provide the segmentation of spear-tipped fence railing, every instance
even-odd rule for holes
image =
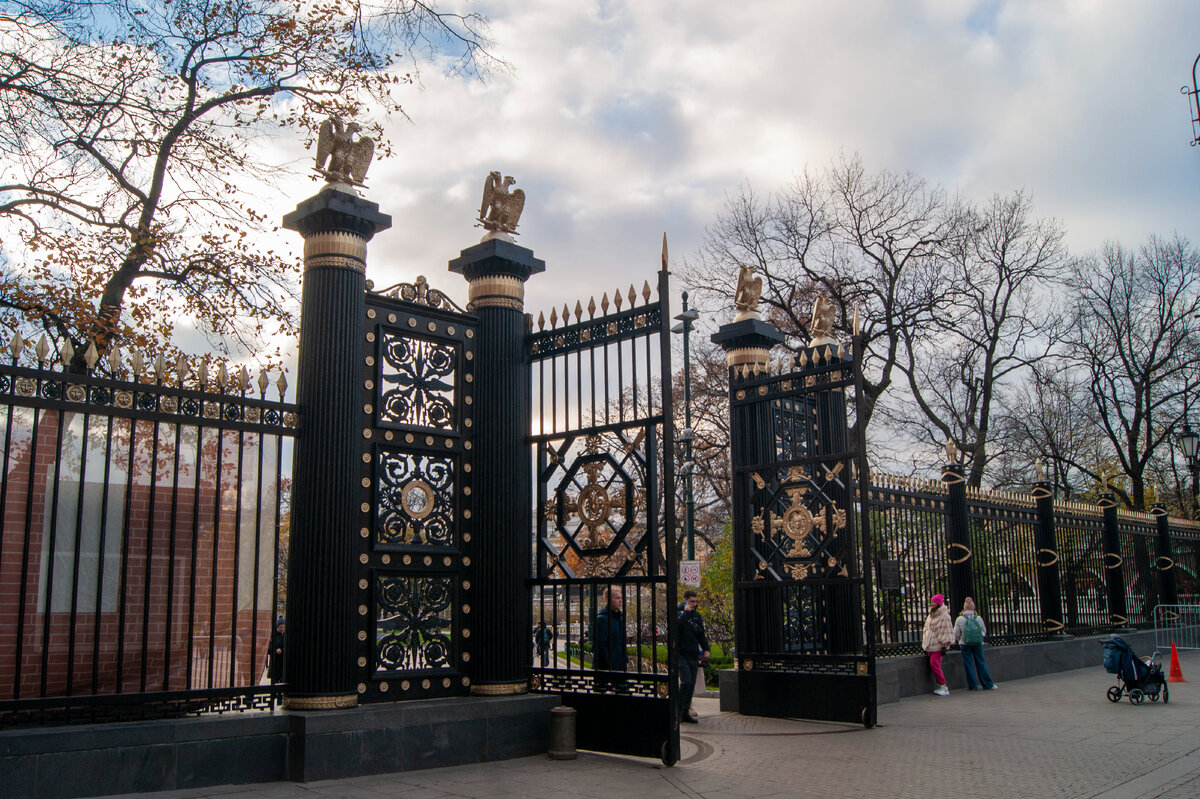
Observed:
[[[115,349],[107,357],[108,377],[73,373],[71,346],[53,354],[45,338],[32,348],[17,335],[7,344],[8,363],[0,363],[0,435],[4,442],[0,490],[0,725],[133,718],[274,706],[281,686],[268,679],[268,646],[280,606],[282,546],[286,544],[288,479],[297,408],[284,400],[287,384],[281,374],[267,400],[271,381],[264,372],[252,385],[248,371],[220,366],[212,376],[206,363],[193,370],[182,359],[170,366],[160,357],[149,363],[138,354],[126,365]],[[90,369],[100,361],[94,345],[84,358]]]
[[[969,488],[966,493],[969,552],[959,544],[948,545],[948,526],[954,523],[947,488],[939,481],[876,473],[871,475],[868,499],[876,551],[875,596],[878,625],[878,650],[882,656],[921,653],[921,633],[931,594],[947,594],[956,613],[964,598],[950,596],[950,566],[953,558],[967,558],[971,568],[973,598],[987,624],[989,644],[1000,645],[1050,639],[1060,634],[1091,635],[1128,627],[1143,629],[1153,625],[1153,609],[1169,591],[1165,586],[1170,579],[1181,603],[1200,600],[1200,523],[1172,518],[1168,522],[1170,556],[1161,554],[1154,514],[1122,510],[1116,514],[1119,552],[1105,556],[1103,510],[1095,504],[1072,501],[1053,502],[1054,549],[1036,544],[1039,519],[1034,495]],[[1039,563],[1057,565],[1061,619],[1047,617],[1037,574]],[[1109,570],[1120,569],[1125,599],[1124,621],[1114,618],[1108,595]]]

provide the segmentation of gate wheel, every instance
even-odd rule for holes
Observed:
[[[671,767],[675,764],[676,759],[670,752],[669,742],[663,742],[661,750],[661,760],[665,766]]]

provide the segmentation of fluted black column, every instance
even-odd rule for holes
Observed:
[[[524,348],[524,283],[531,275],[545,270],[544,262],[534,257],[532,251],[500,238],[493,238],[465,250],[449,264],[450,271],[462,274],[469,282],[468,309],[478,317],[476,380],[475,484],[479,531],[471,543],[475,656],[472,662],[472,693],[486,695],[513,694],[526,692],[530,654],[530,598],[526,580],[530,574],[533,516],[530,448],[531,400],[530,371]]]
[[[734,509],[751,508],[751,487],[737,469],[754,464],[767,464],[776,461],[776,439],[774,421],[768,403],[753,402],[730,408],[730,455],[733,468],[732,505]],[[736,646],[739,653],[783,652],[783,614],[784,599],[782,588],[776,584],[753,591],[735,591],[735,622]],[[749,318],[722,326],[710,339],[726,351],[727,364],[731,369],[731,395],[736,391],[739,366],[748,377],[767,366],[771,347],[784,341],[784,335],[772,325],[757,318]],[[733,520],[733,570],[735,583],[753,580],[757,565],[748,559],[751,536],[750,517],[736,513]]]
[[[973,554],[970,544],[970,532],[966,493],[965,473],[962,464],[953,463],[943,466],[941,480],[947,489],[947,509],[945,537],[949,577],[949,596],[946,602],[953,616],[961,611],[965,597],[974,596],[973,573]]]
[[[292,709],[327,709],[352,706],[357,702],[355,665],[357,620],[354,579],[354,538],[358,508],[362,416],[360,376],[362,363],[361,326],[365,310],[365,245],[376,232],[390,227],[390,217],[378,212],[378,205],[331,185],[284,217],[284,227],[297,231],[305,238],[297,394],[301,425],[295,442],[288,575],[286,682],[285,706]]]
[[[1178,597],[1175,568],[1170,535],[1170,519],[1166,507],[1161,503],[1154,503],[1151,508],[1150,513],[1155,516],[1157,528],[1157,556],[1155,562],[1155,566],[1158,573],[1159,603],[1167,605],[1178,604]]]
[[[1111,624],[1122,626],[1128,623],[1123,568],[1123,558],[1120,554],[1117,511],[1115,495],[1111,492],[1101,493],[1097,504],[1103,511],[1104,524],[1102,538],[1106,588]]]
[[[1033,495],[1036,501],[1038,524],[1035,530],[1035,557],[1039,604],[1043,628],[1046,632],[1061,632],[1065,627],[1062,615],[1062,602],[1059,569],[1059,551],[1057,545],[1054,512],[1054,497],[1051,484],[1043,480],[1033,483]]]

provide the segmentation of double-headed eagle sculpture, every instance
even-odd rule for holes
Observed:
[[[490,172],[485,182],[478,220],[482,227],[491,233],[519,235],[515,231],[525,203],[525,192],[519,188],[510,192],[509,188],[517,181],[511,176],[502,176],[501,171],[495,170]]]
[[[354,137],[362,128],[354,122],[345,125],[339,117],[333,116],[321,123],[318,134],[315,169],[330,182],[342,182],[363,187],[366,173],[373,156],[374,140],[364,136]]]

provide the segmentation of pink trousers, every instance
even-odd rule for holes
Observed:
[[[938,685],[945,685],[946,682],[942,668],[943,653],[940,651],[928,652],[930,667],[933,673],[935,679]]]

